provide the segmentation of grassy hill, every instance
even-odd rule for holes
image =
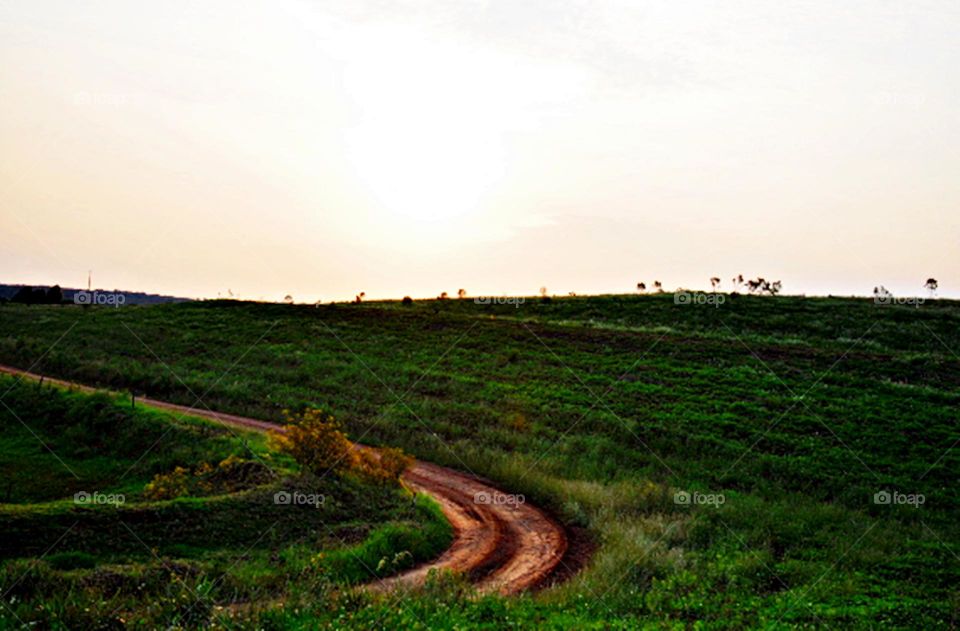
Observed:
[[[311,405],[332,410],[356,440],[396,446],[425,459],[484,475],[551,508],[567,523],[588,533],[598,547],[585,572],[531,599],[464,601],[455,587],[438,586],[397,606],[306,605],[298,610],[262,614],[279,626],[308,626],[318,619],[345,625],[530,625],[589,628],[685,627],[696,622],[726,628],[807,626],[949,628],[960,624],[960,540],[957,486],[960,388],[960,304],[931,300],[918,307],[878,304],[860,299],[724,296],[722,304],[678,303],[672,295],[535,299],[518,304],[479,304],[466,300],[300,306],[213,302],[110,309],[8,305],[0,307],[0,362],[75,380],[277,421],[283,409]]]
[[[424,502],[416,504],[394,489],[348,478],[301,475],[292,461],[267,449],[263,435],[240,432],[200,420],[157,413],[105,395],[72,393],[3,376],[0,380],[3,406],[0,410],[0,464],[7,494],[0,505],[0,579],[5,607],[0,612],[0,627],[18,628],[28,623],[47,628],[83,628],[231,626],[235,608],[263,607],[294,595],[322,599],[333,587],[368,581],[436,555],[448,545],[451,533],[436,507]],[[286,492],[314,499],[313,503],[276,503],[274,494]]]

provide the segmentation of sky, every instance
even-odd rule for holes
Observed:
[[[919,295],[928,276],[939,279],[940,295],[960,297],[960,5],[945,1],[667,2],[550,0],[179,2],[0,0],[0,282],[84,287],[91,269],[94,286],[198,297],[224,296],[305,302],[349,299],[362,290],[369,298],[428,297],[465,288],[470,295],[534,294],[544,285],[551,294],[624,293],[659,279],[667,289],[709,287],[709,277],[758,276],[782,281],[785,293],[866,295],[881,283],[898,295]]]

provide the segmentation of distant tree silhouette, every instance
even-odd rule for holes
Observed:
[[[928,291],[930,293],[931,297],[934,296],[938,288],[938,281],[933,278],[928,278],[925,283],[924,286]]]
[[[61,304],[63,301],[63,294],[61,289],[59,285],[55,285],[47,290],[46,295],[46,302],[49,304]]]
[[[286,295],[282,301],[286,304],[292,304],[294,300],[292,296],[290,295]]]
[[[743,286],[744,282],[744,278],[742,274],[740,274],[732,279],[734,291],[739,290]]]
[[[662,284],[659,280],[655,280],[653,284],[654,289],[658,292],[662,292],[663,291]]]
[[[543,286],[539,288],[539,292],[541,297],[546,297],[548,292],[548,291],[547,287]]]
[[[459,288],[457,294],[459,299],[463,299],[466,297],[467,293],[465,289],[461,288],[460,290]]]
[[[41,289],[36,289],[26,286],[22,286],[16,293],[11,300],[11,302],[23,304],[40,304],[46,302],[46,293]]]
[[[442,292],[438,298],[440,300],[444,300],[448,299],[448,294],[445,290],[444,292]]]
[[[719,277],[712,277],[710,280],[711,286],[713,290],[717,290],[720,286],[721,280]]]
[[[409,296],[404,296],[402,300],[402,304],[405,305],[412,305],[413,303],[413,299]]]
[[[641,282],[637,283],[637,290],[640,292],[645,292],[646,290],[646,285],[644,282]]]
[[[768,281],[762,277],[758,277],[755,279],[747,280],[746,283],[747,290],[752,294],[760,293],[761,294],[766,293],[772,296],[776,295],[782,290],[782,282],[778,280],[773,282]]]
[[[355,303],[359,304],[360,303],[362,302],[365,297],[365,292],[360,292],[355,298]]]

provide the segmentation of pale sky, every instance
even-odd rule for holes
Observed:
[[[96,286],[210,298],[230,289],[242,298],[317,300],[434,295],[464,287],[471,294],[535,293],[543,285],[555,294],[629,292],[640,281],[662,280],[665,287],[706,288],[709,277],[756,276],[783,280],[785,293],[865,295],[881,283],[899,295],[921,294],[926,277],[938,278],[943,296],[960,296],[960,10],[956,2],[656,2],[483,0],[431,2],[180,2],[0,0],[0,282],[84,286],[90,269]]]

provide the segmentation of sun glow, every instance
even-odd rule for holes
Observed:
[[[427,36],[405,28],[372,27],[363,35],[369,45],[355,50],[344,70],[344,87],[356,116],[354,124],[344,131],[348,160],[358,183],[385,223],[413,228],[419,233],[449,236],[468,224],[478,225],[477,219],[487,212],[499,212],[492,199],[505,183],[512,143],[518,135],[536,130],[542,122],[534,113],[542,104],[564,99],[580,90],[579,77],[566,68],[518,63],[517,57],[486,49],[465,46],[463,42]]]
[[[377,206],[389,217],[401,221],[434,226],[455,223],[480,209],[487,194],[503,176],[503,158],[501,146],[496,138],[470,129],[468,121],[442,120],[427,120],[427,113],[413,120],[385,120],[363,125],[352,135],[350,147],[357,175]]]
[[[497,93],[475,77],[494,76],[496,62],[447,43],[439,55],[435,41],[431,46],[405,32],[377,31],[376,40],[389,42],[388,49],[397,52],[388,59],[381,57],[362,59],[346,68],[346,83],[360,117],[358,123],[346,132],[349,159],[361,186],[366,190],[374,206],[390,223],[416,223],[420,229],[450,228],[481,208],[485,197],[504,176],[503,130],[506,112],[494,100]]]

